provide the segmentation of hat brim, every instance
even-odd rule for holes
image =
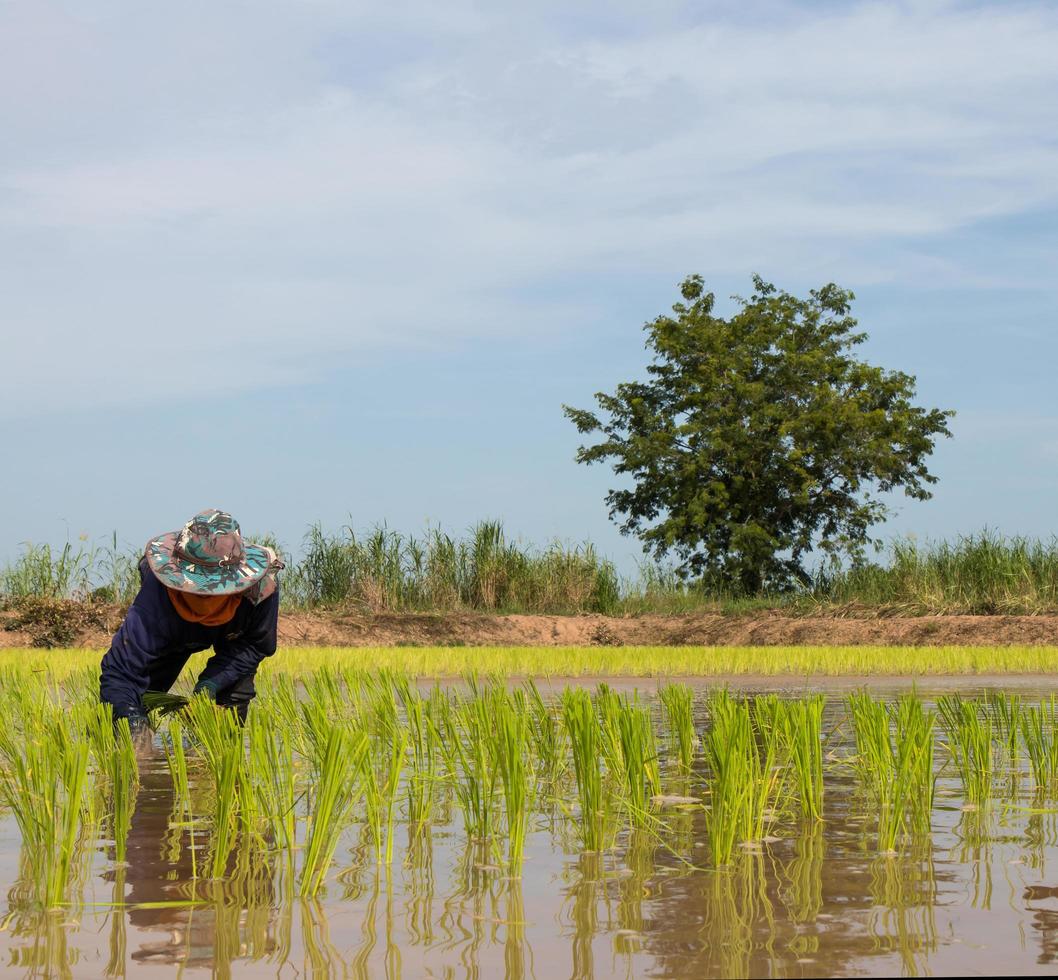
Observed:
[[[190,594],[219,596],[246,592],[266,578],[276,558],[270,549],[247,543],[243,560],[239,565],[209,566],[173,556],[179,532],[168,532],[150,540],[145,548],[145,556],[152,573],[167,587]]]

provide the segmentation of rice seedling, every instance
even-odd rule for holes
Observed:
[[[429,722],[436,698],[440,696],[436,688],[429,699],[424,699],[405,675],[394,680],[408,729],[408,738],[411,748],[411,773],[407,783],[408,818],[411,825],[418,832],[424,832],[432,814],[435,790],[439,780],[438,763],[439,748],[437,744],[436,728]]]
[[[530,678],[525,684],[531,717],[530,731],[534,756],[538,763],[541,777],[551,785],[558,779],[561,769],[565,762],[565,747],[563,743],[563,730],[560,718],[553,706],[545,701],[534,681]]]
[[[693,713],[693,693],[690,687],[684,684],[668,684],[659,688],[658,694],[664,709],[670,740],[680,767],[685,773],[691,770],[698,741],[694,726]]]
[[[994,771],[993,744],[993,725],[991,716],[981,710],[978,702],[963,699],[958,695],[944,695],[938,699],[937,706],[948,740],[948,747],[961,778],[964,791],[970,804],[980,804],[990,798],[992,790],[992,779]]]
[[[251,787],[268,833],[278,853],[283,887],[290,888],[295,881],[295,850],[297,843],[297,803],[299,797],[294,747],[295,737],[284,725],[276,723],[275,719],[261,710],[250,714],[247,727],[248,749],[248,767]]]
[[[322,887],[347,816],[365,786],[362,776],[365,770],[364,760],[368,757],[368,737],[362,732],[350,733],[338,724],[332,724],[325,736],[317,743],[319,755],[315,762],[317,777],[311,808],[298,894],[313,897]]]
[[[224,877],[228,859],[234,845],[240,812],[239,805],[249,806],[250,800],[239,800],[237,791],[244,778],[244,750],[243,731],[235,712],[217,709],[212,700],[204,696],[196,696],[189,701],[184,713],[185,720],[213,780],[213,804],[211,844],[207,870],[208,876],[215,879]]]
[[[593,853],[602,850],[604,809],[600,763],[600,730],[594,706],[588,693],[584,690],[568,688],[562,694],[562,711],[563,721],[570,744],[580,812],[576,827],[585,851]]]
[[[518,691],[511,695],[495,698],[495,720],[497,743],[497,761],[506,814],[507,858],[509,875],[518,876],[521,870],[530,803],[530,786],[527,760],[529,745],[529,717],[524,692]]]
[[[850,695],[846,701],[852,721],[856,744],[855,768],[862,783],[877,806],[878,816],[878,848],[884,853],[895,852],[902,834],[910,828],[928,829],[933,799],[933,716],[924,712],[916,696],[904,696],[891,708],[864,692]],[[891,731],[892,724],[896,727],[895,740]]]
[[[996,691],[989,691],[986,698],[987,710],[991,718],[994,735],[1005,752],[1005,757],[1008,767],[1012,773],[1016,773],[1018,766],[1019,744],[1021,732],[1021,695]]]
[[[779,723],[783,742],[792,764],[797,793],[803,815],[814,820],[822,819],[823,793],[822,719],[825,700],[821,694],[816,696],[781,702],[781,713]]]
[[[186,707],[189,699],[184,696],[168,692],[148,691],[143,694],[141,701],[145,711],[152,715],[161,718],[179,711]]]
[[[490,840],[493,835],[494,806],[498,775],[491,700],[486,693],[479,692],[466,701],[455,704],[446,700],[439,714],[439,740],[450,772],[457,777],[454,787],[466,831],[471,838],[481,841]]]
[[[1037,792],[1045,794],[1053,787],[1058,775],[1058,732],[1055,727],[1058,720],[1058,699],[1052,694],[1049,701],[1027,706],[1023,710],[1021,718],[1022,739],[1025,747]]]
[[[651,821],[650,802],[653,797],[661,792],[657,750],[649,711],[634,698],[620,698],[617,702],[615,720],[620,743],[622,769],[620,773],[623,802],[633,827],[644,827]]]
[[[778,734],[775,725],[761,724],[755,728],[749,705],[743,701],[736,701],[727,691],[720,691],[709,698],[708,707],[711,723],[702,742],[710,772],[709,780],[710,804],[707,811],[706,828],[714,863],[721,866],[730,863],[735,843],[758,841],[764,836],[764,825],[780,793],[784,775],[778,764]],[[758,714],[765,715],[766,709],[763,701],[758,707]]]
[[[90,812],[89,783],[90,742],[67,731],[64,718],[52,711],[41,715],[23,715],[20,720],[24,724],[25,741],[4,725],[0,731],[0,800],[12,813],[19,828],[36,900],[46,908],[53,908],[66,901],[79,852],[82,818]]]

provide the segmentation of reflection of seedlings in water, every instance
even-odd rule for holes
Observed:
[[[617,885],[618,893],[616,916],[619,930],[615,938],[615,947],[619,953],[628,954],[638,951],[641,947],[641,937],[645,927],[642,903],[648,892],[647,883],[656,870],[654,859],[656,840],[652,835],[634,831],[629,838],[625,855],[625,862],[629,873],[619,880]]]
[[[992,870],[992,850],[989,828],[991,814],[988,809],[975,808],[964,810],[954,832],[958,840],[954,850],[955,861],[970,866],[973,886],[971,901],[973,907],[988,910],[991,906],[991,898],[993,889]]]
[[[304,974],[313,977],[328,977],[344,975],[346,971],[344,959],[331,940],[328,917],[325,910],[316,899],[302,897],[298,903],[300,917],[302,944],[308,962],[304,965]],[[373,908],[371,918],[373,926]],[[368,925],[365,918],[365,930]]]
[[[126,973],[127,945],[126,914],[124,906],[125,894],[125,868],[120,866],[116,869],[112,893],[112,903],[114,907],[109,915],[110,927],[108,949],[109,957],[103,973],[107,977],[124,977]]]
[[[428,946],[434,942],[434,909],[435,883],[433,861],[433,835],[423,833],[414,825],[409,825],[405,862],[406,878],[405,892],[408,896],[405,901],[406,930],[414,944]]]
[[[601,855],[594,853],[585,853],[580,856],[578,864],[579,876],[569,890],[567,898],[568,915],[572,930],[572,962],[571,977],[588,978],[595,976],[593,946],[593,939],[599,928],[597,905],[602,877],[602,864]]]
[[[774,949],[775,932],[774,909],[768,896],[764,854],[755,852],[741,852],[731,865],[708,875],[704,887],[702,908],[703,922],[699,932],[702,945],[711,952],[710,973],[719,976],[749,976],[763,972],[751,966],[751,959],[755,951],[764,950],[771,968],[765,972],[774,974],[776,957]],[[763,924],[764,936],[758,940],[757,931]]]
[[[795,839],[795,855],[782,869],[783,886],[780,893],[792,921],[799,924],[813,922],[823,907],[823,866],[826,848],[822,825],[815,822]]]
[[[512,878],[507,881],[505,916],[506,939],[504,945],[505,977],[509,980],[522,980],[528,975],[534,975],[532,968],[532,952],[525,936],[525,912],[521,878]]]
[[[874,904],[870,928],[876,947],[899,955],[906,975],[917,976],[928,971],[928,958],[937,950],[937,933],[935,917],[935,905],[937,896],[931,842],[927,836],[916,837],[907,855],[896,858],[881,855],[872,862],[870,870],[870,893]]]

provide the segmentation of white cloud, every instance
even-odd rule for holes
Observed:
[[[222,382],[233,387],[307,378],[365,346],[417,344],[578,322],[582,307],[549,284],[575,276],[661,275],[667,282],[689,270],[779,276],[853,275],[864,281],[964,276],[956,258],[929,254],[929,240],[980,221],[1052,206],[1058,198],[1057,12],[1050,5],[870,4],[824,8],[783,4],[717,5],[709,23],[694,23],[688,9],[597,6],[577,22],[567,6],[490,8],[409,4],[382,15],[378,6],[274,1],[263,5],[14,3],[0,8],[0,118],[10,146],[0,166],[0,306],[5,366],[0,412],[30,412],[82,400],[123,402],[151,391],[157,366],[206,345],[237,349],[244,368]],[[514,295],[518,311],[496,318],[497,300]],[[212,392],[218,380],[207,373],[185,383]]]

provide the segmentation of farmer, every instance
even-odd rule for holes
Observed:
[[[148,690],[169,691],[191,654],[212,647],[214,652],[199,677],[194,692],[206,694],[220,706],[233,707],[244,720],[249,702],[255,695],[254,679],[259,663],[276,650],[279,595],[276,573],[284,567],[270,548],[243,543],[238,523],[229,514],[214,509],[200,512],[180,530],[166,533],[149,541],[138,567],[142,586],[101,663],[100,700],[112,706],[114,719],[127,718],[135,733],[146,730],[146,715],[140,698]]]

